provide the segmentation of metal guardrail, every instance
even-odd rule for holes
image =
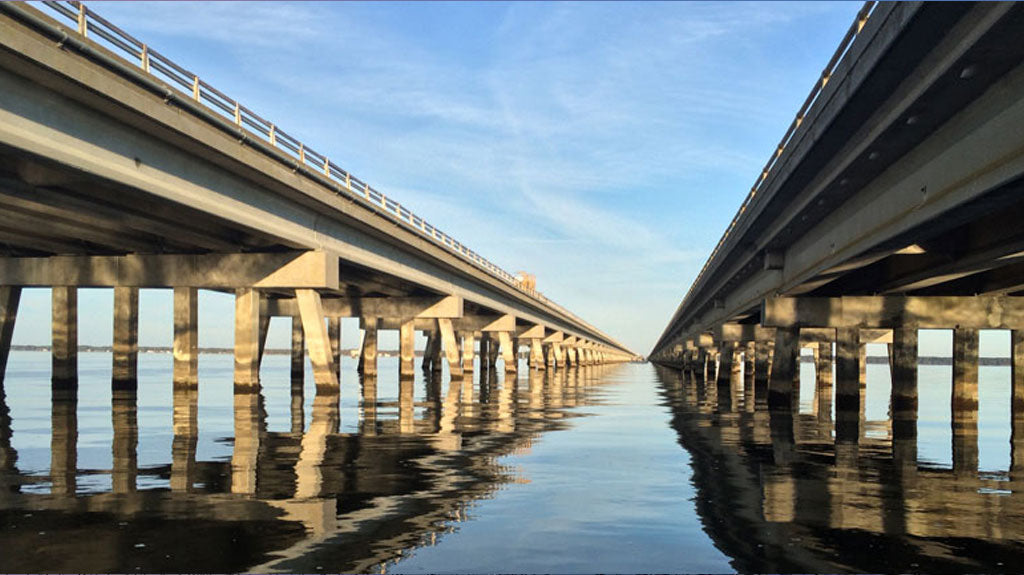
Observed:
[[[692,295],[694,290],[704,277],[711,263],[719,252],[746,211],[771,174],[787,146],[792,140],[808,111],[817,100],[837,67],[864,26],[877,4],[877,1],[869,0],[863,6],[833,55],[826,66],[819,80],[815,84],[770,158],[728,226],[716,245],[684,297],[679,309],[681,310]]]
[[[339,193],[382,213],[406,228],[430,240],[518,290],[592,330],[598,331],[578,317],[535,290],[524,287],[515,276],[489,261],[415,214],[409,209],[345,170],[325,155],[314,150],[203,80],[196,74],[179,65],[102,17],[80,1],[46,1],[42,3],[53,13],[75,24],[80,35],[95,41],[136,65],[143,71],[169,85],[193,100],[294,158],[303,166],[323,175],[338,184]]]

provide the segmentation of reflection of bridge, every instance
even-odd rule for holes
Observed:
[[[744,387],[742,378],[720,387],[713,376],[706,381],[698,373],[682,374],[672,368],[658,368],[662,391],[671,409],[680,444],[690,453],[698,508],[705,530],[740,572],[984,572],[1014,570],[1024,557],[1019,537],[1024,530],[1024,503],[1021,499],[1020,431],[1014,432],[1014,464],[1009,473],[979,474],[918,467],[916,436],[903,433],[895,420],[889,437],[839,437],[840,422],[858,419],[856,405],[837,404],[834,423],[831,409],[797,414],[783,407],[771,410],[753,400],[750,386]],[[816,399],[830,393],[831,381],[826,371],[816,372]]]
[[[268,432],[262,393],[239,389],[234,396],[234,447],[230,461],[197,461],[198,422],[196,390],[181,386],[174,391],[173,441],[168,464],[140,469],[137,464],[138,429],[136,392],[129,390],[115,393],[113,414],[112,469],[79,469],[76,454],[78,426],[75,394],[54,393],[50,476],[19,476],[6,404],[0,400],[0,513],[20,529],[4,533],[5,546],[27,551],[0,555],[0,571],[37,570],[40,563],[58,571],[61,564],[92,572],[123,572],[142,564],[146,572],[203,570],[313,572],[319,565],[336,572],[369,572],[411,548],[427,544],[455,527],[475,500],[489,497],[503,485],[522,480],[496,459],[528,448],[545,432],[564,427],[565,408],[588,404],[591,384],[608,368],[596,366],[544,372],[534,371],[520,381],[486,369],[476,381],[467,377],[444,386],[437,376],[426,383],[426,400],[414,400],[412,382],[403,383],[396,406],[363,400],[359,434],[339,433],[339,395],[321,387],[313,401],[311,422],[306,428],[301,395],[294,396],[291,432]],[[110,492],[82,493],[78,481],[92,475],[110,475]],[[139,489],[139,478],[148,475],[150,485],[162,479],[169,488]],[[373,377],[363,378],[364,397],[372,396]],[[29,549],[49,554],[43,564]],[[38,531],[49,532],[52,538],[40,543]]]
[[[952,329],[954,342],[953,421],[958,466],[971,466],[976,454],[978,329],[1012,330],[1015,422],[1024,417],[1024,300],[1014,296],[1024,293],[1024,193],[1024,45],[1016,40],[1024,29],[1024,6],[1017,4],[867,3],[775,153],[649,355],[659,363],[706,372],[705,363],[720,357],[718,374],[726,379],[741,360],[782,404],[790,399],[800,345],[817,346],[821,361],[830,366],[835,353],[837,405],[858,402],[865,342],[888,342],[893,373],[892,408],[912,421],[917,411],[918,329]],[[836,433],[857,435],[842,422]]]
[[[336,388],[340,317],[358,318],[363,331],[362,370],[375,373],[378,329],[401,330],[402,374],[412,375],[416,330],[429,333],[428,356],[438,369],[444,357],[453,376],[473,365],[474,355],[503,355],[507,370],[515,371],[519,343],[529,344],[535,368],[627,360],[632,356],[623,346],[286,133],[77,2],[47,2],[37,8],[5,2],[0,7],[0,249],[0,370],[5,362],[22,286],[53,288],[53,379],[59,385],[76,380],[77,287],[115,288],[115,384],[131,387],[136,377],[138,288],[174,288],[175,381],[194,384],[196,375],[196,300],[198,288],[236,293],[235,336],[236,384],[255,385],[270,316],[293,317],[296,355],[307,345],[318,384]]]

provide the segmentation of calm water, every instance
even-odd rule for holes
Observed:
[[[619,365],[528,376],[524,365],[514,386],[502,373],[452,385],[447,379],[399,384],[396,359],[381,358],[375,402],[361,400],[364,390],[349,358],[344,358],[341,395],[317,394],[310,380],[294,396],[287,355],[264,358],[262,393],[233,393],[231,356],[201,356],[199,395],[171,388],[169,355],[141,355],[138,395],[110,393],[110,354],[81,354],[78,402],[50,391],[48,354],[13,351],[0,410],[0,572],[162,572],[216,571],[305,572],[484,572],[970,571],[1017,571],[1023,560],[1024,515],[1016,475],[1010,472],[1009,368],[982,367],[978,469],[953,469],[949,417],[949,367],[922,366],[919,431],[914,465],[906,463],[906,444],[894,458],[888,414],[888,368],[870,364],[860,446],[835,458],[831,409],[815,409],[813,367],[803,365],[800,412],[786,419],[742,402],[719,402],[718,389],[651,365]],[[780,435],[780,421],[793,431]]]

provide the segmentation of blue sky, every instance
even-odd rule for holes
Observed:
[[[649,351],[860,8],[860,2],[796,3],[118,3],[92,2],[94,10],[378,188],[504,268],[536,273],[540,290],[638,352]],[[110,290],[84,290],[81,296],[81,343],[103,345],[110,343]],[[167,345],[170,340],[170,292],[143,292],[140,337],[142,345]],[[232,299],[211,293],[201,301],[201,345],[231,346]],[[25,295],[15,343],[49,343],[49,291],[33,289]],[[284,325],[273,329],[271,346],[284,346]],[[346,326],[347,343],[355,342],[354,326]]]

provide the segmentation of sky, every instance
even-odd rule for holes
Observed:
[[[404,205],[506,270],[534,273],[540,291],[642,355],[650,350],[859,10],[860,2],[790,3],[609,2],[437,3],[202,3],[90,2],[93,10]],[[112,290],[80,290],[80,344],[110,345]],[[231,347],[233,302],[231,296],[203,292],[200,303],[200,346]],[[140,345],[170,345],[171,292],[145,289],[140,299]],[[49,290],[25,291],[14,343],[46,345],[49,341]],[[269,346],[286,347],[288,327],[274,320]],[[345,324],[345,347],[359,342],[354,321]],[[382,337],[382,347],[395,347],[391,334]]]

